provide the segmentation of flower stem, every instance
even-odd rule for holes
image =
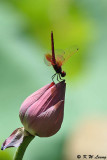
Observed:
[[[13,159],[14,160],[22,160],[27,147],[32,140],[33,140],[34,136],[30,135],[29,136],[25,136],[22,143],[18,148],[16,151],[15,155]]]

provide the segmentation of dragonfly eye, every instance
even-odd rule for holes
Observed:
[[[62,71],[61,76],[61,77],[65,77],[66,76],[66,72]]]

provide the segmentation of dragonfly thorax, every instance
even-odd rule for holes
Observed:
[[[55,68],[56,73],[60,74],[62,76],[60,77],[65,77],[66,76],[66,72],[62,71],[62,70],[61,66],[55,65],[53,65],[54,70]]]
[[[57,65],[53,65],[53,67],[56,72],[56,73],[60,73],[61,75],[62,69],[61,67]]]

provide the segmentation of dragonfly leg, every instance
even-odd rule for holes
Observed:
[[[53,80],[56,75],[56,73],[51,77],[53,82],[55,82]]]
[[[62,82],[64,80],[62,79],[60,74],[59,73],[59,77]]]
[[[59,77],[60,79],[59,74],[57,74],[57,81],[60,82],[59,79]]]
[[[62,80],[61,77],[60,73],[59,76],[60,80]]]

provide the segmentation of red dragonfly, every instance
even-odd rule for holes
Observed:
[[[59,82],[59,78],[61,80],[64,80],[60,78],[62,77],[65,77],[66,76],[66,72],[64,71],[62,71],[62,66],[72,55],[78,51],[78,48],[75,48],[71,49],[71,50],[67,56],[66,56],[65,52],[61,55],[56,55],[55,57],[54,43],[53,32],[51,32],[51,44],[52,54],[49,53],[45,54],[45,63],[49,66],[51,66],[52,65],[56,73],[52,76],[52,82],[54,78],[57,74],[57,79]]]

